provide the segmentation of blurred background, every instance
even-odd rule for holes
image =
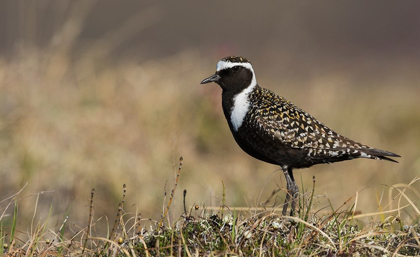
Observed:
[[[22,0],[0,2],[0,204],[2,213],[8,202],[4,200],[26,186],[19,196],[19,222],[25,231],[25,219],[30,220],[34,214],[44,220],[49,216],[53,227],[60,226],[68,210],[70,223],[85,226],[88,218],[90,190],[95,187],[95,218],[106,215],[112,221],[122,194],[122,184],[127,184],[126,212],[139,211],[143,217],[159,219],[164,203],[164,193],[172,190],[180,156],[185,157],[170,217],[177,219],[182,212],[182,190],[187,189],[186,205],[221,206],[224,181],[226,191],[226,204],[230,207],[257,207],[268,198],[273,190],[286,185],[283,176],[276,166],[263,163],[248,156],[235,143],[222,112],[221,103],[221,90],[216,84],[200,85],[201,80],[214,73],[217,61],[228,55],[242,55],[253,62],[259,84],[280,94],[341,134],[374,147],[401,154],[400,164],[367,160],[358,160],[294,171],[302,192],[312,187],[312,176],[316,176],[316,209],[328,206],[328,200],[336,208],[359,191],[358,211],[365,213],[377,210],[381,197],[386,198],[390,186],[399,183],[408,183],[420,173],[420,3],[416,1],[395,2],[387,1],[277,1],[263,4],[252,1],[117,1]],[[271,203],[283,203],[284,193],[279,193]]]

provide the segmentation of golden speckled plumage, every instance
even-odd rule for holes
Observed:
[[[382,155],[393,155],[391,153],[369,147],[342,136],[332,130],[307,113],[302,110],[289,101],[267,89],[257,86],[249,96],[250,108],[238,133],[253,146],[269,158],[275,160],[280,164],[285,163],[295,168],[300,168],[309,167],[315,164],[333,162],[360,157],[364,153],[372,159],[389,159]],[[252,134],[258,134],[257,138]]]
[[[389,157],[400,157],[399,155],[367,146],[349,139],[338,134],[304,111],[282,97],[267,89],[260,87],[257,83],[253,67],[247,59],[237,56],[228,56],[217,63],[217,70],[215,74],[203,80],[201,84],[213,82],[219,84],[222,89],[222,107],[232,133],[239,146],[248,154],[260,160],[270,163],[280,165],[286,178],[288,192],[282,214],[285,214],[290,198],[291,200],[291,215],[294,211],[299,190],[293,176],[293,168],[305,168],[322,163],[330,163],[354,159],[359,157],[397,162]]]
[[[227,57],[226,57],[220,60],[222,60],[223,61],[235,63],[250,63],[246,58],[239,56],[229,56]]]

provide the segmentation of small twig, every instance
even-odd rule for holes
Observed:
[[[167,188],[168,180],[165,181],[164,190],[164,196],[162,204],[162,209],[161,218],[163,219],[165,211],[165,206],[167,195]]]
[[[125,207],[124,206],[126,194],[126,184],[123,184],[123,194],[121,204],[121,208]]]
[[[122,216],[123,208],[125,202],[126,190],[126,184],[123,184],[123,191],[122,200],[119,205],[117,215],[114,223],[113,228],[109,237],[109,240],[112,240],[112,237],[117,228],[117,225],[119,225]]]
[[[117,226],[119,223],[121,218],[122,210],[123,210],[122,207],[122,203],[119,203],[117,215],[115,219],[115,221],[113,227],[113,228],[109,237],[109,240],[112,240],[113,235],[117,228]]]
[[[64,227],[69,217],[67,214],[64,220],[59,229],[59,231],[63,231],[62,230]]]
[[[173,200],[175,191],[177,187],[181,171],[183,158],[182,155],[179,160],[179,166],[175,183],[173,190],[171,191],[171,195],[167,206],[165,211],[158,225],[158,230],[162,227],[163,221],[166,217],[169,211],[170,206]]]
[[[135,233],[141,234],[141,229],[142,231],[141,224],[141,213],[137,213],[139,214],[136,213],[136,224],[134,232]]]
[[[123,210],[123,206],[125,202],[126,190],[126,184],[123,184],[123,192],[122,201],[119,203],[118,208],[117,215],[115,219],[113,227],[109,236],[108,240],[104,246],[103,249],[105,250],[108,246],[109,245],[108,241],[112,241],[112,237],[113,237],[115,230],[116,232],[117,227],[120,223],[122,215]]]
[[[305,215],[305,221],[309,220],[308,219],[309,212],[311,208],[314,196],[315,186],[315,176],[313,176],[313,186],[311,194],[310,201],[308,206],[307,211]]]
[[[94,187],[91,191],[90,208],[89,213],[89,217],[87,231],[86,237],[83,248],[82,253],[83,254],[85,250],[87,243],[88,240],[90,236],[91,225],[93,216],[93,199],[95,190]]]
[[[396,209],[394,209],[386,211],[370,213],[356,215],[346,219],[349,220],[358,219],[364,217],[375,216],[388,213],[396,212],[400,212],[400,210],[401,210],[409,206],[410,206],[410,204],[406,204],[408,205],[405,205]]]
[[[186,199],[187,191],[188,190],[184,189],[183,194],[183,201],[184,213],[187,217],[186,203]]]
[[[223,217],[224,213],[223,215],[225,203],[225,185],[222,179],[223,192],[222,197],[221,215],[223,219]]]

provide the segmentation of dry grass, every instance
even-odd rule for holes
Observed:
[[[182,189],[188,190],[187,205],[218,206],[222,200],[228,206],[242,206],[246,208],[260,208],[265,199],[270,197],[272,190],[282,187],[284,180],[276,167],[254,160],[242,152],[232,139],[221,110],[220,90],[216,85],[202,86],[198,83],[213,71],[216,59],[208,55],[207,49],[195,48],[160,59],[134,62],[130,59],[112,59],[107,53],[155,22],[160,12],[149,9],[129,17],[125,23],[110,30],[103,39],[93,42],[78,42],[84,20],[92,7],[89,1],[81,1],[65,11],[68,18],[45,47],[38,47],[26,42],[19,43],[9,57],[0,57],[0,153],[1,199],[6,199],[25,186],[24,194],[18,194],[18,219],[13,219],[14,211],[7,201],[0,201],[1,220],[3,235],[10,236],[8,228],[15,227],[21,239],[19,249],[36,249],[40,252],[67,248],[74,235],[78,238],[76,249],[81,249],[87,215],[90,209],[89,192],[94,187],[97,193],[94,200],[96,217],[94,229],[102,238],[110,230],[107,226],[121,199],[120,186],[125,183],[128,189],[125,208],[131,221],[136,220],[139,212],[144,217],[159,220],[166,189],[173,187],[172,177],[177,177],[176,156],[186,156],[186,164],[168,218],[173,224],[182,213]],[[356,211],[362,215],[396,209],[405,205],[418,206],[418,183],[411,186],[404,204],[389,200],[387,186],[400,182],[393,191],[398,192],[420,172],[420,118],[418,81],[407,81],[395,76],[395,80],[387,80],[392,74],[370,78],[367,83],[356,80],[351,73],[333,71],[327,76],[314,76],[310,83],[303,84],[298,78],[289,84],[276,84],[277,77],[259,76],[259,83],[283,95],[342,134],[372,146],[395,152],[403,156],[398,164],[361,160],[296,171],[296,176],[304,189],[312,184],[311,179],[314,174],[318,180],[313,209],[334,208],[358,191]],[[404,224],[414,224],[417,213],[412,210],[403,215],[397,214]],[[200,213],[195,220],[181,220],[178,227],[208,220],[207,213]],[[66,219],[66,236],[62,243],[58,239],[61,235],[57,230]],[[241,220],[252,223],[262,218],[246,215]],[[265,69],[264,62],[255,61],[257,74]],[[271,203],[282,202],[285,193],[273,196]],[[105,240],[88,241],[89,250],[94,248]],[[151,247],[145,233],[142,244]],[[53,245],[46,244],[47,238],[56,238]],[[388,216],[375,215],[375,219],[386,220]],[[384,208],[384,200],[394,204]],[[399,65],[400,71],[412,67]],[[322,220],[330,216],[323,214],[317,219]],[[134,228],[126,227],[135,236]],[[267,220],[279,217],[272,215]]]
[[[95,217],[94,206],[94,190],[92,190],[87,227],[80,227],[75,230],[67,222],[67,216],[60,225],[53,229],[48,229],[47,221],[32,221],[28,232],[19,231],[16,226],[20,192],[7,199],[9,209],[15,203],[13,223],[11,228],[1,226],[0,243],[3,247],[0,251],[4,256],[60,256],[64,255],[79,256],[222,256],[230,255],[243,256],[384,256],[412,256],[420,254],[420,233],[419,222],[420,212],[406,193],[411,190],[419,194],[413,187],[420,179],[416,178],[408,185],[395,185],[389,188],[388,193],[391,198],[389,202],[380,204],[382,211],[366,214],[355,214],[355,207],[358,201],[357,194],[335,210],[331,205],[329,210],[312,211],[311,207],[314,199],[314,186],[309,194],[302,194],[299,200],[300,211],[296,217],[280,215],[281,205],[259,210],[252,208],[242,211],[222,205],[215,211],[210,207],[196,205],[187,210],[184,205],[184,214],[174,222],[165,221],[172,202],[176,184],[172,190],[171,197],[163,210],[160,221],[144,218],[136,211],[132,213],[124,211],[126,188],[124,184],[122,199],[119,205],[115,221],[113,225],[102,217]],[[102,231],[101,226],[106,226],[108,234],[101,234],[96,231]]]

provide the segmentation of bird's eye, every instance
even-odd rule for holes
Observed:
[[[232,68],[234,71],[237,71],[241,68],[239,66],[235,66]]]

